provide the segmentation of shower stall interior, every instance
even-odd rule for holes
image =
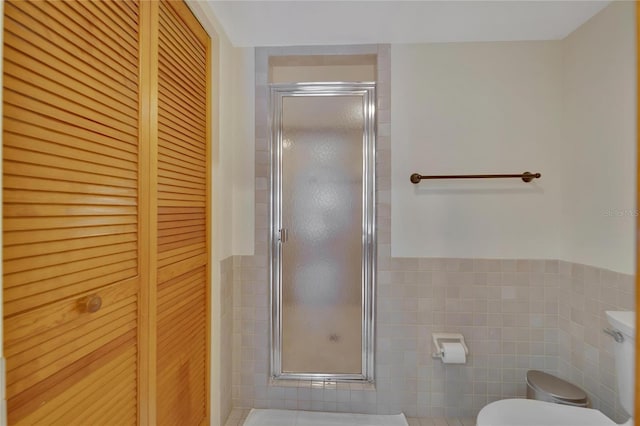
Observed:
[[[375,83],[298,83],[294,84],[272,84],[270,93],[271,159],[270,241],[271,303],[271,377],[279,379],[338,380],[373,381],[374,374],[375,196]]]

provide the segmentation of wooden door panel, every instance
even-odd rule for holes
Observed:
[[[172,424],[195,425],[206,421],[208,393],[208,277],[208,179],[207,136],[208,37],[182,2],[164,2],[159,3],[158,76],[158,148],[157,307],[157,424]]]
[[[140,275],[139,113],[138,2],[44,2],[6,1],[4,7],[3,124],[3,245],[4,346],[7,365],[7,399],[9,424],[135,424],[138,417],[138,346]],[[102,305],[94,312],[85,303],[99,299]]]

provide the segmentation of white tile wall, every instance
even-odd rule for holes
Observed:
[[[611,337],[601,331],[608,326],[605,314],[605,310],[635,310],[635,281],[633,276],[596,268],[584,265],[561,262],[560,267],[561,290],[559,296],[559,369],[560,376],[584,388],[589,395],[594,408],[598,408],[619,424],[629,417],[619,405],[615,372],[613,351],[614,343]]]
[[[378,272],[376,387],[365,389],[360,385],[338,383],[335,389],[316,388],[310,383],[268,383],[267,267],[265,258],[259,267],[253,257],[237,257],[235,273],[241,278],[235,282],[239,289],[234,300],[238,323],[234,337],[234,359],[239,360],[234,369],[234,407],[286,408],[373,413],[395,413],[401,411],[411,417],[473,417],[481,407],[494,400],[525,395],[524,378],[527,370],[532,368],[558,373],[558,305],[559,285],[558,262],[539,260],[425,259],[393,258]],[[441,361],[432,359],[431,332],[462,332],[471,352],[466,365],[443,365]]]
[[[600,331],[607,326],[603,311],[611,309],[634,309],[634,277],[587,266],[552,260],[512,260],[411,258],[394,258],[378,273],[376,388],[339,383],[330,388],[309,383],[270,383],[268,379],[268,343],[266,257],[235,257],[234,281],[235,294],[233,406],[238,407],[279,408],[374,413],[393,413],[401,411],[413,417],[472,417],[485,405],[494,400],[511,397],[524,397],[526,392],[524,377],[528,369],[538,369],[557,374],[583,387],[589,394],[594,407],[620,422],[627,418],[618,403],[611,338]],[[463,332],[471,352],[466,365],[445,365],[431,358],[431,332]]]

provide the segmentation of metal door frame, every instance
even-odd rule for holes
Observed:
[[[269,116],[270,138],[270,220],[269,237],[270,293],[270,376],[275,379],[350,381],[361,381],[374,382],[375,334],[375,288],[376,252],[375,201],[375,83],[341,83],[292,83],[270,85],[270,112]],[[325,96],[361,96],[363,100],[364,116],[362,180],[363,185],[362,204],[362,373],[358,374],[294,373],[282,371],[282,346],[281,261],[282,257],[280,234],[282,227],[281,201],[282,197],[282,113],[283,97],[292,97]]]

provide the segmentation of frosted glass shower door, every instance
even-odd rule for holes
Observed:
[[[369,352],[369,333],[372,327],[366,320],[371,316],[370,307],[366,300],[370,296],[372,240],[371,200],[373,179],[368,176],[373,169],[370,163],[372,140],[372,114],[369,103],[370,91],[309,91],[307,87],[303,93],[288,93],[279,97],[278,129],[276,133],[277,191],[274,227],[274,248],[276,252],[277,285],[279,324],[279,374],[284,375],[311,375],[327,377],[365,378]]]

